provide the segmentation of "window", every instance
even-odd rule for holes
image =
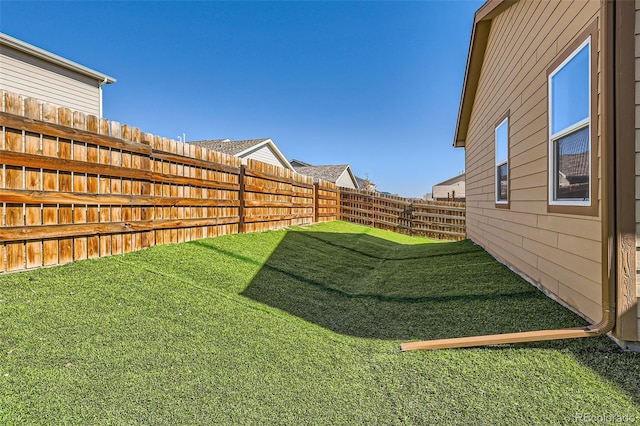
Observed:
[[[591,89],[592,79],[591,36],[589,36],[556,67],[548,75],[549,107],[549,204],[561,206],[592,206],[593,169],[592,152],[592,108]]]
[[[508,193],[508,176],[509,172],[508,167],[509,128],[508,127],[509,119],[508,115],[495,127],[495,183],[496,205],[498,206],[507,204],[509,200]]]

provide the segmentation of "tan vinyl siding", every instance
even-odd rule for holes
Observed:
[[[596,322],[601,316],[601,281],[600,226],[599,217],[547,213],[548,184],[547,71],[555,59],[600,15],[600,2],[534,2],[520,1],[493,19],[466,141],[466,175],[467,231],[470,238],[535,283],[542,286],[591,320]],[[510,205],[508,209],[495,208],[494,125],[508,110],[510,115],[509,177]],[[594,185],[599,185],[598,171],[594,171]],[[593,141],[592,149],[598,153],[598,141]],[[592,126],[598,126],[599,117],[593,117]],[[593,81],[594,87],[599,87],[598,81]]]
[[[635,127],[636,175],[636,208],[635,212],[636,220],[636,256],[637,260],[636,264],[640,266],[640,241],[638,237],[640,234],[640,147],[640,0],[636,0],[635,5],[635,65],[636,63],[635,72],[636,76],[635,80],[635,98],[636,110]],[[636,273],[636,284],[637,296],[640,300],[640,274]],[[640,342],[640,303],[638,303],[638,339]]]
[[[93,79],[44,60],[6,46],[0,46],[0,88],[20,94],[26,97],[33,97],[45,102],[67,107],[85,113],[100,116],[100,90],[98,79]]]

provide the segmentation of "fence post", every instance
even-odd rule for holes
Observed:
[[[414,210],[413,201],[411,201],[409,205],[409,236],[413,236],[414,222],[413,224],[414,218]]]
[[[238,213],[239,217],[238,228],[238,233],[241,234],[245,233],[245,198],[244,194],[245,180],[245,165],[241,165],[240,169],[239,180],[239,202]]]
[[[374,229],[375,227],[375,192],[372,192],[371,195],[371,225]]]
[[[315,182],[313,186],[314,206],[314,223],[318,223],[319,221],[319,182]]]
[[[341,220],[341,193],[340,189],[341,188],[336,185],[336,220]]]

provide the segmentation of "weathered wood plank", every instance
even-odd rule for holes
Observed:
[[[170,162],[203,168],[237,175],[240,173],[240,167],[216,163],[200,159],[177,155],[153,149],[151,159],[156,160]]]
[[[238,223],[238,217],[232,216],[230,217],[222,217],[203,219],[165,219],[152,221],[130,222],[118,222],[91,224],[64,224],[58,225],[25,227],[25,226],[5,228],[0,236],[0,242],[9,242],[21,240],[51,239],[78,236],[103,235],[110,236],[116,234],[154,230],[167,230],[192,227],[205,226],[213,226]]]
[[[73,261],[73,238],[63,238],[58,240],[59,246],[59,261],[61,264],[68,263]],[[58,167],[58,190],[64,192],[70,192],[73,190],[72,183],[72,170],[62,172]],[[69,139],[58,138],[58,156],[59,160],[67,160],[71,161],[72,155],[72,141]],[[59,224],[64,225],[73,223],[73,206],[62,206],[58,205],[58,216]],[[58,110],[58,124],[69,128],[72,124],[72,113],[68,108],[60,107]]]
[[[274,182],[277,182],[291,184],[301,187],[310,189],[314,187],[312,183],[306,183],[299,181],[294,178],[278,176],[279,175],[268,173],[262,172],[248,168],[246,168],[245,173],[246,176],[262,179]]]
[[[69,178],[64,180],[65,188],[71,188],[70,172],[104,176],[105,180],[107,176],[118,179],[123,178],[128,178],[149,181],[190,185],[223,190],[238,190],[238,185],[233,183],[213,182],[201,179],[167,175],[160,173],[129,169],[125,167],[110,165],[104,156],[108,151],[101,150],[100,164],[90,163],[68,159],[70,145],[66,146],[66,141],[61,142],[61,157],[55,161],[43,156],[4,151],[0,151],[0,163],[18,167],[27,163],[30,167],[46,169],[54,169],[59,170],[61,174],[66,173]],[[21,173],[17,179],[21,179]]]
[[[90,131],[76,129],[60,124],[53,124],[56,122],[50,122],[37,120],[30,118],[18,116],[14,114],[4,112],[0,112],[0,125],[12,129],[29,131],[29,132],[42,134],[54,138],[58,138],[83,142],[103,147],[118,149],[147,155],[151,155],[151,149],[147,146],[143,144],[134,144],[115,137],[109,136],[109,133],[104,133],[99,135]],[[63,108],[63,114],[66,114],[67,109]],[[67,117],[63,116],[63,120]]]

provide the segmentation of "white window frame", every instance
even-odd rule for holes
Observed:
[[[495,166],[494,170],[495,178],[495,204],[509,204],[509,180],[510,176],[509,169],[509,117],[507,116],[494,128],[495,150]],[[506,160],[498,161],[499,144],[498,137],[498,130],[504,125],[506,125],[506,153],[507,151]],[[506,164],[507,172],[507,195],[506,199],[500,199],[499,197],[500,193],[498,168]]]
[[[593,176],[592,163],[591,159],[593,154],[592,131],[592,110],[591,106],[592,100],[592,67],[591,36],[588,36],[586,40],[582,43],[552,72],[548,75],[548,104],[549,108],[548,121],[548,129],[549,133],[548,146],[549,171],[548,194],[548,201],[549,205],[571,206],[592,206],[592,194]],[[588,57],[588,116],[584,119],[569,126],[555,133],[552,133],[553,101],[552,95],[553,91],[553,77],[567,65],[576,55],[582,51],[586,46]],[[588,171],[589,175],[588,184],[588,194],[589,198],[586,200],[572,199],[556,199],[555,189],[558,173],[556,169],[555,146],[555,142],[563,137],[587,126],[589,127],[588,135],[589,145],[589,152]]]

